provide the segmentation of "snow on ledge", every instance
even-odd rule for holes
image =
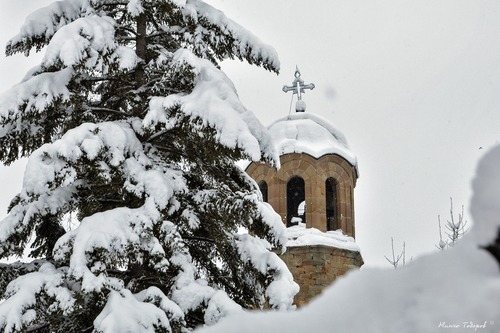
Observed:
[[[329,246],[342,249],[359,252],[360,248],[355,242],[354,238],[343,234],[342,230],[331,231],[323,232],[315,228],[307,228],[301,224],[296,226],[288,227],[287,230],[288,241],[286,245],[288,247],[310,246],[319,245]]]

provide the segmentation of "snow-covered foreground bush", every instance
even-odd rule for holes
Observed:
[[[499,253],[500,201],[500,145],[489,152],[480,162],[473,184],[474,193],[471,204],[471,213],[475,223],[472,230],[460,243],[448,250],[414,260],[411,264],[397,270],[377,269],[367,269],[353,272],[340,279],[317,299],[298,311],[286,313],[256,312],[237,315],[225,319],[215,326],[198,330],[197,333],[244,333],[248,332],[271,333],[279,332],[294,333],[314,332],[319,333],[370,333],[374,332],[395,333],[462,332],[500,332],[500,264],[492,253]]]

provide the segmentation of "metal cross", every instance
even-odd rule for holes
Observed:
[[[305,85],[303,80],[301,78],[301,74],[298,68],[299,67],[296,67],[295,76],[295,78],[291,86],[283,86],[282,90],[286,93],[287,92],[292,91],[293,93],[298,95],[298,100],[302,99],[301,93],[305,93],[304,89],[308,89],[313,90],[316,86],[312,83]]]

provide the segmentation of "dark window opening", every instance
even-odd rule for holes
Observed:
[[[268,202],[268,186],[266,182],[264,181],[260,181],[258,185],[264,202]]]
[[[337,211],[337,184],[334,178],[328,178],[325,183],[326,189],[326,210],[327,230],[335,230],[339,229]]]
[[[287,226],[297,225],[300,223],[306,223],[306,215],[305,192],[305,185],[304,180],[300,177],[294,177],[289,180],[287,187]]]

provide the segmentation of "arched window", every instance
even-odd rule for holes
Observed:
[[[267,184],[264,180],[260,182],[259,183],[258,185],[264,202],[268,202],[268,186]]]
[[[305,185],[304,180],[300,177],[297,176],[290,179],[287,184],[287,226],[296,225],[300,223],[306,223],[306,216],[305,193]]]
[[[325,183],[326,191],[325,190],[326,196],[326,212],[327,230],[335,230],[339,229],[337,211],[337,181],[333,178],[328,178]]]

